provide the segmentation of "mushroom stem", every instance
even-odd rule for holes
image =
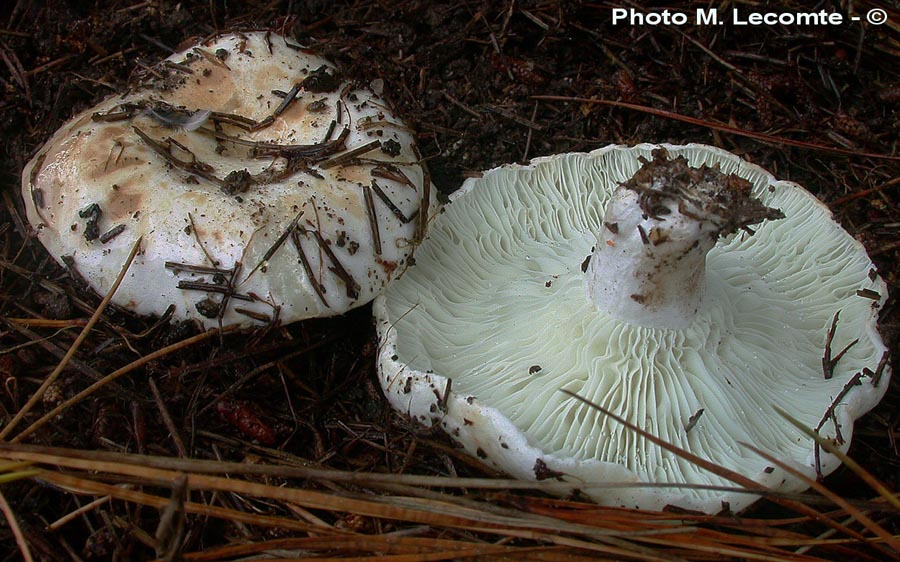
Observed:
[[[643,327],[678,329],[690,325],[701,306],[704,292],[706,255],[720,237],[742,230],[752,234],[749,226],[767,219],[783,218],[781,211],[767,207],[750,195],[751,184],[735,175],[725,175],[716,167],[690,168],[683,156],[669,161],[665,149],[656,149],[651,162],[641,158],[643,165],[634,176],[616,189],[606,207],[603,228],[586,271],[585,288],[589,299],[598,310],[620,320]]]

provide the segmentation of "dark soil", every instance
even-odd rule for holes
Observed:
[[[70,116],[127,87],[130,77],[192,39],[224,30],[265,28],[284,33],[328,57],[361,81],[384,79],[386,95],[415,131],[440,192],[451,193],[467,176],[503,164],[566,151],[588,151],[611,143],[698,142],[723,147],[809,189],[828,205],[845,228],[865,244],[895,295],[900,277],[900,212],[897,208],[900,158],[900,7],[891,1],[886,26],[851,21],[837,26],[670,26],[612,25],[611,9],[627,2],[313,1],[7,0],[0,8],[0,191],[0,418],[12,418],[55,365],[80,331],[25,326],[8,318],[87,318],[99,301],[52,260],[23,225],[18,176],[31,155]],[[483,476],[491,472],[455,451],[443,437],[418,432],[388,408],[374,377],[374,335],[368,306],[344,316],[226,337],[163,358],[101,390],[31,436],[29,442],[54,446],[254,461],[277,450],[337,469]],[[153,531],[156,512],[109,504],[52,533],[45,525],[78,508],[75,497],[31,482],[4,490],[39,560],[140,559],[154,556],[134,528]],[[25,421],[32,420],[103,375],[197,331],[109,310],[58,382]],[[900,382],[895,378],[883,404],[857,424],[851,455],[895,490],[900,484]],[[191,551],[257,532],[219,522],[194,521],[188,540]],[[873,493],[844,468],[826,482],[847,497],[869,497]],[[897,358],[897,302],[892,298],[883,311],[882,328]],[[18,559],[17,548],[7,526],[0,528],[0,560]],[[827,0],[816,7],[842,14],[847,3]],[[691,14],[707,2],[682,2],[676,7]],[[853,2],[861,15],[876,2]],[[248,500],[245,509],[268,509]]]

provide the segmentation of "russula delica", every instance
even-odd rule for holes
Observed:
[[[161,314],[173,305],[176,319],[198,319],[206,325],[285,322],[340,313],[371,300],[389,281],[403,271],[422,233],[433,202],[427,173],[421,164],[411,131],[390,110],[377,91],[343,79],[331,63],[272,33],[229,33],[202,42],[166,59],[125,95],[114,96],[69,121],[40,150],[23,171],[23,192],[28,217],[42,243],[56,259],[75,269],[98,293],[107,293],[137,238],[143,236],[141,249],[113,301],[140,314]]]
[[[888,293],[863,247],[833,220],[827,208],[799,185],[781,180],[725,151],[703,145],[667,146],[668,162],[656,146],[642,145],[539,158],[526,166],[504,166],[467,181],[431,227],[428,240],[417,250],[416,263],[374,303],[380,338],[379,377],[391,404],[420,424],[443,428],[471,454],[519,479],[556,479],[604,504],[653,509],[671,505],[708,512],[747,507],[758,495],[708,488],[737,486],[667,451],[561,389],[582,397],[672,444],[778,491],[800,491],[805,483],[741,445],[748,442],[812,477],[830,472],[840,463],[777,413],[781,408],[847,449],[855,419],[875,405],[889,386],[886,349],[876,329],[876,316]],[[630,487],[606,487],[610,483],[636,483]],[[641,486],[644,482],[677,486]]]

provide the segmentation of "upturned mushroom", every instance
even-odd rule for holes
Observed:
[[[777,413],[784,409],[846,451],[855,419],[878,403],[889,383],[886,350],[875,323],[888,291],[862,246],[833,220],[827,208],[798,184],[783,181],[723,150],[701,145],[639,147],[610,146],[590,153],[539,158],[526,166],[504,166],[467,181],[434,223],[411,268],[374,303],[380,341],[379,378],[391,404],[418,424],[440,427],[473,455],[515,477],[533,480],[556,479],[604,504],[651,509],[672,505],[709,512],[746,507],[759,496],[727,489],[735,484],[668,452],[568,393],[576,394],[668,442],[773,489],[787,492],[805,489],[803,481],[740,445],[748,442],[812,477],[830,473],[840,463]]]
[[[112,301],[139,314],[161,314],[172,306],[176,319],[195,319],[210,327],[219,323],[249,325],[337,314],[368,302],[405,268],[423,231],[433,203],[428,177],[416,150],[413,135],[374,89],[344,79],[334,65],[280,36],[264,32],[226,34],[196,44],[164,60],[124,95],[114,96],[67,122],[38,152],[23,172],[22,189],[29,221],[46,249],[103,295],[109,290],[134,242],[142,236],[142,248]]]

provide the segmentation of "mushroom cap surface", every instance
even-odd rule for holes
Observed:
[[[720,240],[707,255],[706,296],[694,321],[686,329],[641,328],[596,312],[585,295],[583,266],[602,230],[605,204],[617,186],[631,176],[657,145],[632,146],[610,146],[592,152],[539,158],[524,166],[504,166],[467,181],[430,227],[428,239],[417,250],[416,263],[373,304],[380,338],[379,377],[391,405],[421,425],[441,427],[471,454],[519,479],[559,479],[603,504],[654,510],[670,505],[710,512],[743,509],[759,497],[742,491],[642,486],[641,482],[733,487],[737,486],[666,451],[589,406],[559,391],[564,388],[601,406],[670,443],[785,493],[805,489],[805,483],[740,445],[749,442],[808,475],[828,474],[840,463],[778,414],[779,407],[848,449],[855,419],[873,407],[887,390],[890,374],[882,362],[886,349],[877,330],[877,313],[888,292],[861,244],[836,223],[826,207],[798,184],[778,180],[761,168],[720,149],[701,145],[665,146],[671,156],[685,155],[691,166],[712,165],[751,181],[753,196],[785,213],[786,219],[761,223],[753,236],[740,232]],[[834,366],[831,379],[822,374],[825,342],[837,311],[831,357],[858,338]],[[610,483],[630,483],[633,487],[605,487]]]
[[[394,115],[377,92],[341,78],[334,65],[281,37],[265,32],[225,34],[172,55],[125,95],[113,96],[70,120],[42,147],[23,172],[22,187],[28,218],[41,242],[58,261],[65,261],[101,295],[109,290],[136,239],[142,235],[142,247],[112,301],[139,314],[161,314],[172,304],[176,319],[196,319],[210,327],[219,323],[253,325],[277,319],[284,323],[311,317],[334,315],[368,302],[404,269],[419,237],[419,216],[427,216],[433,199],[409,129]]]

